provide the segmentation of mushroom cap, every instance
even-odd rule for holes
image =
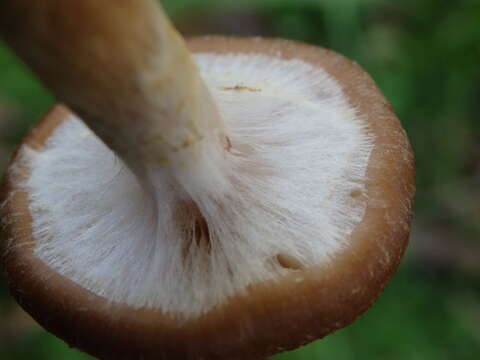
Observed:
[[[390,106],[369,76],[357,65],[340,55],[321,48],[285,40],[250,38],[201,37],[188,40],[188,46],[193,53],[258,53],[285,59],[299,59],[316,67],[321,67],[340,84],[350,104],[366,122],[373,139],[373,147],[368,165],[364,196],[367,205],[364,217],[354,230],[346,246],[335,256],[333,263],[291,271],[279,278],[251,285],[246,289],[246,293],[234,296],[197,317],[180,320],[174,316],[154,309],[140,308],[114,303],[85,289],[55,271],[33,254],[35,239],[32,234],[32,221],[27,194],[18,185],[30,175],[18,158],[18,153],[14,156],[3,185],[4,214],[3,218],[8,241],[4,244],[3,263],[7,273],[10,290],[21,306],[45,328],[73,346],[102,359],[262,359],[281,351],[289,350],[323,337],[349,324],[370,307],[398,266],[408,242],[415,177],[412,153],[406,135]],[[41,150],[51,133],[72,113],[62,105],[56,105],[26,136],[22,143]]]

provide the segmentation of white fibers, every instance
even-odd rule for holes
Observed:
[[[207,311],[248,286],[296,270],[283,267],[278,254],[290,256],[307,268],[330,260],[345,244],[352,231],[365,214],[365,202],[350,195],[363,190],[372,143],[363,122],[348,103],[339,84],[324,71],[297,60],[283,60],[262,55],[228,55],[198,54],[194,56],[204,79],[218,105],[232,148],[226,154],[218,154],[207,138],[202,141],[199,158],[194,166],[173,171],[158,165],[149,167],[148,179],[140,183],[127,167],[80,121],[72,115],[54,133],[40,153],[24,146],[23,152],[32,173],[23,186],[28,188],[37,256],[57,271],[89,290],[112,301],[139,307],[159,308],[166,312],[192,317]]]

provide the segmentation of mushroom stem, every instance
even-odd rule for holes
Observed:
[[[193,146],[207,137],[218,143],[218,148],[222,150],[222,122],[212,98],[201,78],[182,38],[173,27],[160,6],[154,0],[84,0],[80,1],[50,0],[37,1],[23,0],[1,0],[0,5],[0,34],[5,40],[54,94],[60,100],[77,112],[91,129],[136,172],[142,171],[152,163],[179,167],[193,161],[201,147]]]

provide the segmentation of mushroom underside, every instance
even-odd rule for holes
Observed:
[[[216,102],[225,124],[228,146],[223,154],[217,152],[214,139],[206,137],[195,146],[196,161],[193,166],[170,168],[161,164],[149,164],[147,178],[140,180],[75,115],[70,115],[50,136],[41,150],[23,146],[20,158],[31,174],[21,185],[29,195],[35,255],[53,269],[84,288],[115,303],[141,308],[146,307],[186,317],[196,317],[223,303],[233,296],[244,293],[250,285],[281,277],[293,271],[329,264],[336,255],[349,246],[350,235],[363,218],[367,204],[365,193],[366,174],[373,142],[365,121],[349,103],[339,83],[324,70],[301,60],[288,60],[269,55],[233,53],[228,54],[196,53],[195,59],[202,75]]]

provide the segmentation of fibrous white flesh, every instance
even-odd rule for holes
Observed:
[[[363,191],[372,142],[362,121],[348,103],[339,84],[322,70],[297,60],[283,60],[262,55],[228,55],[196,54],[195,61],[219,108],[232,147],[228,152],[219,152],[214,140],[206,138],[197,145],[195,166],[174,169],[150,164],[148,178],[139,182],[131,172],[82,122],[72,116],[56,129],[41,153],[24,147],[24,155],[32,174],[25,183],[30,197],[30,209],[33,216],[33,234],[36,240],[35,254],[52,268],[87,289],[112,301],[138,307],[157,308],[189,317],[196,316],[227,300],[231,296],[242,293],[248,285],[274,278],[292,270],[283,266],[277,255],[289,255],[305,268],[325,264],[347,245],[349,236],[365,212],[365,201],[351,195]]]

